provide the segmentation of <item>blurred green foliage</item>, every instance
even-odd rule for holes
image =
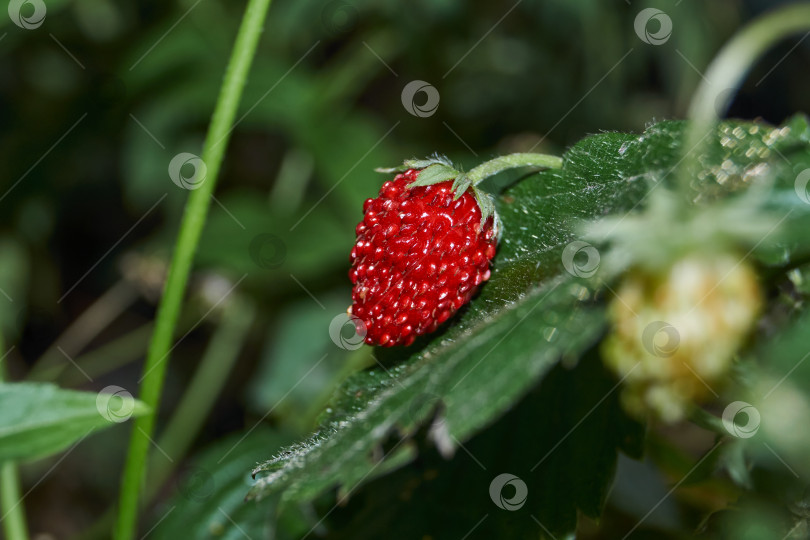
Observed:
[[[591,0],[527,0],[513,4],[454,0],[403,2],[276,0],[246,90],[200,249],[181,342],[174,352],[161,419],[164,425],[195,368],[217,319],[204,317],[219,298],[206,293],[206,275],[224,276],[240,286],[235,294],[256,304],[259,315],[239,360],[194,446],[196,450],[225,435],[249,429],[259,421],[303,436],[328,396],[353,368],[375,362],[363,351],[339,352],[329,348],[328,321],[349,305],[348,255],[364,198],[374,195],[383,178],[371,169],[439,151],[467,167],[496,154],[530,149],[558,153],[587,134],[608,130],[641,132],[650,120],[682,116],[701,73],[718,48],[739,26],[775,3],[756,0],[608,3]],[[64,334],[89,306],[110,306],[104,294],[122,278],[140,294],[137,299],[111,310],[73,355],[120,342],[150,320],[187,192],[173,184],[166,168],[178,152],[198,153],[244,4],[216,0],[124,3],[107,0],[49,0],[44,25],[27,31],[0,15],[0,45],[6,52],[0,66],[0,288],[0,319],[6,339],[16,347],[9,356],[11,376],[21,379]],[[68,537],[96,521],[117,488],[123,437],[103,436],[82,444],[57,476],[48,476],[26,502],[32,529]],[[762,59],[735,98],[728,115],[780,122],[797,110],[809,110],[810,48],[791,40]],[[648,5],[666,10],[676,28],[665,46],[643,44],[632,30],[635,14]],[[109,363],[116,370],[89,380],[76,376],[76,386],[92,391],[114,383],[134,390],[140,373],[136,366],[113,360],[136,361],[129,340]],[[415,78],[433,84],[442,96],[436,115],[415,118],[402,107],[401,89]],[[683,499],[688,530],[721,496],[710,489],[708,496]],[[238,456],[249,467],[275,452],[286,439],[271,434],[251,454]],[[605,537],[633,526],[623,507],[609,502],[615,512],[605,519]],[[290,519],[297,535],[318,521],[308,509]],[[50,461],[24,469],[29,486],[39,482]],[[64,497],[65,485],[85,485],[77,497]],[[161,518],[160,507],[146,519],[150,526]],[[161,500],[179,494],[172,484]],[[335,523],[353,519],[345,513]]]

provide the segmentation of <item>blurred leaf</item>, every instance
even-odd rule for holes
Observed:
[[[805,312],[786,323],[778,334],[758,346],[752,355],[757,361],[758,369],[752,378],[750,396],[743,398],[752,404],[760,414],[753,437],[745,439],[746,449],[756,455],[758,461],[780,471],[789,471],[803,478],[806,474],[810,474],[810,465],[806,458],[810,435],[807,430],[795,428],[810,423],[810,349],[807,338],[810,327],[810,316]],[[738,419],[734,421],[747,422],[746,418]]]
[[[349,295],[332,293],[317,296],[320,305],[308,297],[290,306],[279,314],[278,322],[267,337],[261,365],[248,390],[251,407],[258,415],[270,412],[304,432],[312,428],[311,420],[318,411],[312,411],[312,406],[323,405],[324,392],[330,392],[339,375],[347,364],[349,351],[336,349],[328,333],[323,331],[312,331],[327,329],[336,315],[344,313],[350,301]]]
[[[139,416],[147,413],[147,407],[141,402],[124,393],[109,394],[63,390],[51,384],[27,383],[0,383],[0,410],[4,412],[0,417],[0,460],[34,460],[56,453],[81,440],[94,431],[115,425],[133,416]]]
[[[188,74],[218,79],[226,65],[232,38],[237,33],[238,19],[232,16],[239,14],[230,5],[214,2],[194,5],[194,1],[181,0],[174,9],[167,10],[169,16],[158,19],[158,23],[138,33],[137,38],[128,43],[128,53],[121,61],[121,74],[125,79],[129,90],[134,94],[141,94],[151,86],[158,85],[163,89],[185,80]],[[176,18],[185,13],[184,18],[189,24],[179,25]],[[159,42],[160,48],[154,48]]]
[[[736,540],[757,540],[765,538],[775,538],[796,540],[806,537],[806,508],[795,504],[805,502],[800,490],[796,492],[794,486],[790,486],[792,478],[779,474],[766,476],[762,470],[757,470],[756,491],[743,492],[729,507],[710,514],[698,528],[698,532],[709,538]]]
[[[253,482],[247,470],[267,451],[279,448],[290,441],[290,437],[263,427],[251,431],[249,438],[239,434],[221,439],[194,457],[180,470],[173,495],[155,513],[156,528],[150,533],[150,538],[173,540],[180,538],[216,538],[236,540],[246,538],[271,538],[282,539],[295,537],[287,532],[299,535],[302,531],[281,531],[276,522],[275,504],[269,501],[258,503],[245,503],[243,494]]]
[[[746,448],[744,444],[741,444],[737,441],[733,441],[723,445],[719,453],[720,464],[735,484],[741,487],[748,489],[752,489],[752,482],[750,472],[750,465],[745,452]]]
[[[201,265],[230,270],[234,274],[248,274],[248,279],[260,287],[278,293],[291,287],[300,288],[290,276],[303,282],[338,266],[348,260],[347,246],[352,246],[353,227],[347,227],[325,208],[302,219],[298,216],[271,212],[267,201],[252,195],[243,193],[224,197],[220,201],[222,206],[215,205],[203,232],[197,259]]]
[[[21,310],[24,310],[27,297],[29,266],[28,256],[21,244],[12,237],[0,236],[0,330],[7,338],[17,333],[20,325],[19,317]]]
[[[299,216],[320,205],[327,195],[326,205],[353,209],[357,202],[373,195],[383,182],[383,177],[372,170],[376,164],[395,162],[388,138],[399,123],[381,124],[364,112],[335,105],[328,90],[334,91],[330,80],[321,78],[317,72],[302,64],[290,71],[291,66],[286,61],[271,56],[259,58],[245,92],[243,109],[236,129],[247,132],[256,128],[273,133],[281,131],[291,144],[306,149],[315,159],[316,178],[323,188],[298,212]],[[146,209],[165,193],[181,191],[172,182],[168,173],[168,166],[173,156],[180,152],[201,153],[202,135],[200,128],[205,123],[220,81],[219,71],[191,65],[175,68],[188,77],[174,76],[161,87],[160,99],[148,103],[133,113],[134,119],[127,126],[127,143],[125,147],[125,191],[130,202]],[[262,178],[253,179],[269,189],[273,183],[267,169],[267,155],[251,156],[260,162]],[[223,189],[228,185],[228,162],[225,163]],[[374,72],[365,68],[358,76],[368,79]],[[181,199],[172,203],[174,212],[179,212]],[[155,74],[155,83],[163,81],[166,75]],[[203,57],[199,61],[206,65],[209,58]],[[258,198],[265,198],[265,193],[259,192]],[[367,57],[362,63],[371,65]],[[361,209],[356,205],[358,218]]]

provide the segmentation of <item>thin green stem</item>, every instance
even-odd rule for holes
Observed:
[[[28,540],[28,534],[22,497],[21,487],[18,469],[14,462],[9,461],[0,464],[0,521],[2,521],[4,534],[7,540]],[[0,359],[6,353],[2,330],[0,330]],[[0,360],[0,382],[5,381],[5,362]]]
[[[718,119],[718,111],[725,111],[733,96],[733,92],[740,86],[749,70],[760,56],[780,40],[791,34],[810,30],[810,5],[798,4],[784,7],[756,20],[737,33],[723,48],[711,63],[691,102],[688,115],[690,121],[684,148],[686,152],[692,152],[700,147],[706,136],[714,127]],[[692,168],[684,167],[680,178],[682,187],[688,190],[691,180]]]
[[[146,353],[154,327],[154,322],[148,322],[102,345],[74,358],[72,363],[65,359],[61,364],[45,368],[34,374],[29,373],[26,379],[32,381],[55,382],[62,386],[72,387],[87,382],[88,378],[96,379],[139,359]],[[197,322],[196,315],[193,319],[187,314],[181,314],[177,326],[177,332],[188,330]]]
[[[171,462],[157,454],[150,465],[146,493],[147,500],[151,500],[171,473],[176,463],[184,456],[209,414],[226,381],[231,369],[238,357],[246,336],[255,317],[255,308],[250,301],[236,297],[226,304],[219,324],[211,339],[191,381],[186,389],[180,402],[157,442],[158,446],[175,461]]]
[[[543,154],[525,153],[515,153],[510,155],[501,156],[486,162],[470,170],[465,176],[471,183],[474,186],[478,184],[485,179],[498,173],[509,169],[521,167],[532,167],[558,169],[562,167],[564,161],[561,157]]]
[[[82,350],[129,307],[137,300],[138,294],[134,287],[125,280],[121,280],[107,291],[78,317],[51,345],[42,356],[38,359],[30,370],[27,378],[31,380],[42,380],[43,373],[56,369],[62,369],[66,364],[64,354],[74,356]]]
[[[120,491],[118,517],[114,530],[116,540],[130,540],[134,537],[139,509],[140,492],[144,478],[148,452],[172,340],[194,255],[206,217],[239,102],[263,27],[270,0],[249,0],[236,39],[205,141],[202,158],[207,168],[207,175],[199,187],[191,192],[186,205],[167,279],[165,290],[158,309],[155,329],[146,360],[139,398],[153,411],[137,419],[133,428]]]
[[[273,212],[288,215],[300,206],[308,186],[308,182],[314,169],[314,160],[311,155],[297,148],[292,148],[286,152],[282,160],[269,196],[269,203]]]
[[[147,475],[148,479],[142,501],[147,504],[154,500],[161,488],[180,460],[185,456],[189,446],[196,436],[219,395],[228,375],[238,356],[255,316],[255,306],[250,302],[236,297],[225,302],[224,311],[189,385],[156,444],[174,461],[167,461],[164,456],[153,453],[154,459],[149,460]],[[107,537],[115,516],[110,507],[91,527],[74,538],[77,540],[93,540]]]
[[[155,324],[149,322],[117,338],[73,359],[73,363],[63,358],[62,364],[45,367],[29,374],[26,379],[30,381],[57,382],[67,387],[88,382],[87,377],[94,379],[139,359],[146,351]]]
[[[2,503],[0,510],[4,516],[2,520],[4,533],[8,540],[28,540],[28,532],[24,512],[18,468],[14,462],[9,461],[2,464],[0,471],[0,499]]]
[[[61,385],[70,386],[87,383],[87,376],[96,379],[139,359],[145,354],[155,325],[151,322],[142,325],[129,332],[74,359],[77,368],[68,363],[55,378]],[[183,316],[178,326],[181,330],[185,326],[191,326],[183,324]],[[80,366],[83,372],[78,369]]]

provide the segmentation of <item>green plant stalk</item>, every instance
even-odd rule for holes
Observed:
[[[693,98],[688,112],[689,126],[686,137],[684,152],[692,152],[700,145],[709,131],[713,129],[718,119],[718,110],[726,110],[732,98],[732,92],[740,86],[749,70],[760,56],[780,40],[792,34],[810,30],[810,4],[796,4],[779,9],[752,22],[735,35],[721,50],[709,66],[704,77]],[[682,167],[680,179],[682,188],[688,192],[693,171],[691,167]]]
[[[3,528],[7,540],[28,540],[28,533],[22,499],[20,480],[17,465],[12,461],[2,463],[0,467],[0,520],[2,520]],[[6,353],[2,330],[0,330],[0,358]],[[0,383],[6,378],[4,361],[0,361]]]
[[[492,159],[472,169],[465,175],[474,187],[485,179],[498,173],[509,169],[521,167],[534,167],[554,169],[560,169],[563,164],[563,158],[556,156],[543,154],[525,153],[515,153]]]
[[[145,467],[165,373],[167,359],[193,259],[204,224],[235,115],[255,52],[271,0],[249,0],[235,42],[205,141],[202,158],[207,168],[207,175],[199,188],[191,192],[186,205],[165,288],[158,310],[155,329],[144,368],[140,398],[153,412],[137,419],[133,428],[120,491],[118,517],[114,529],[114,537],[118,540],[130,540],[134,537],[139,509],[140,493],[145,474]]]
[[[155,454],[149,468],[148,481],[145,494],[147,500],[151,500],[171,473],[178,461],[183,458],[210,412],[226,381],[231,369],[238,357],[255,316],[255,308],[251,301],[237,297],[228,302],[221,316],[220,322],[210,341],[189,385],[157,443],[174,461],[170,462],[163,457]]]
[[[28,540],[28,532],[21,497],[21,491],[19,475],[17,465],[13,462],[5,462],[0,469],[0,498],[2,501],[0,508],[4,517],[3,521],[3,530],[8,540]]]
[[[208,415],[243,345],[247,333],[255,318],[255,308],[252,303],[235,298],[226,302],[225,310],[215,331],[211,338],[193,378],[157,442],[158,446],[175,461],[170,462],[161,455],[154,454],[149,462],[146,486],[142,501],[148,504],[153,501],[162,486],[177,464],[185,455],[189,445],[197,435],[204,420]],[[107,537],[115,516],[111,507],[87,529],[77,536],[76,540],[93,540]]]

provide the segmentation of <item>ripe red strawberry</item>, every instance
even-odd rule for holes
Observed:
[[[479,202],[469,189],[455,199],[452,180],[408,188],[422,171],[411,168],[383,185],[377,198],[365,200],[364,219],[356,227],[357,241],[351,253],[352,267],[349,274],[354,285],[350,313],[360,319],[366,327],[366,344],[387,346],[410,345],[417,336],[433,331],[470,300],[480,284],[490,277],[489,264],[495,253],[497,242],[492,214],[483,221]]]

